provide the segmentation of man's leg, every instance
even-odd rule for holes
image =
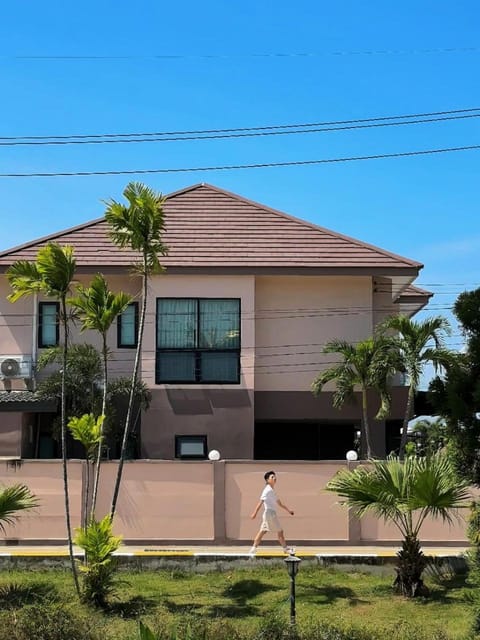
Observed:
[[[287,544],[285,539],[283,530],[279,530],[277,533],[278,540],[283,549],[285,549],[287,548]]]
[[[258,532],[254,539],[252,547],[249,553],[253,555],[256,551],[260,543],[267,531],[261,528]]]

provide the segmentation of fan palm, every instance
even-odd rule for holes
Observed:
[[[107,334],[113,322],[125,310],[133,297],[123,292],[115,293],[109,290],[108,285],[103,275],[97,274],[92,280],[89,287],[77,286],[77,296],[69,299],[69,303],[82,321],[81,331],[92,330],[100,334],[102,341],[103,386],[102,407],[101,412],[104,417],[106,413],[108,374],[108,357]],[[91,510],[91,516],[94,517],[100,472],[101,454],[104,429],[102,419],[95,466]]]
[[[0,530],[5,533],[5,525],[9,525],[14,524],[16,520],[19,516],[19,512],[35,508],[39,503],[37,499],[31,492],[27,486],[20,484],[10,486],[0,489]]]
[[[120,457],[111,506],[110,517],[114,517],[126,454],[128,438],[133,410],[136,384],[138,376],[143,340],[148,291],[148,278],[155,273],[159,273],[163,270],[158,257],[167,254],[167,248],[162,240],[162,235],[165,230],[165,224],[163,208],[165,197],[140,183],[132,182],[127,185],[123,193],[129,205],[110,200],[107,204],[105,215],[106,220],[111,229],[110,234],[113,242],[122,249],[130,249],[139,255],[140,259],[136,266],[136,272],[142,278],[142,303],[139,324],[138,336],[127,411],[124,428]]]
[[[408,432],[408,423],[412,416],[415,393],[418,388],[425,365],[430,362],[436,370],[440,367],[447,368],[455,362],[455,357],[452,352],[445,348],[443,342],[444,336],[449,333],[450,325],[444,317],[436,317],[417,322],[406,316],[401,315],[388,317],[379,328],[382,332],[393,330],[398,334],[393,338],[403,363],[403,368],[409,379],[407,400],[403,424],[399,453],[400,459],[404,458]]]
[[[11,265],[7,271],[7,277],[13,292],[8,296],[9,301],[14,302],[23,297],[37,293],[41,293],[47,297],[57,300],[60,304],[60,318],[63,329],[63,346],[61,390],[61,435],[63,476],[66,522],[69,551],[72,573],[77,593],[80,593],[78,579],[73,552],[72,532],[70,514],[66,438],[67,429],[66,420],[66,402],[65,375],[67,363],[68,336],[69,329],[66,306],[66,300],[70,290],[74,276],[76,265],[73,248],[68,246],[63,247],[56,243],[51,242],[39,249],[36,260],[32,262],[21,260]]]
[[[327,484],[326,489],[337,494],[343,499],[342,503],[353,509],[356,515],[360,517],[367,513],[372,513],[387,522],[393,523],[400,532],[403,538],[401,550],[397,554],[397,575],[394,586],[402,594],[412,597],[427,593],[422,580],[422,574],[427,562],[421,550],[418,536],[425,519],[430,516],[451,523],[453,519],[452,510],[468,506],[469,491],[467,481],[459,479],[449,458],[440,452],[428,457],[407,457],[404,461],[392,456],[383,461],[375,460],[367,466],[360,466],[353,470],[342,470]]]
[[[319,394],[327,383],[334,382],[336,386],[333,396],[333,406],[339,409],[347,402],[353,402],[355,398],[354,392],[356,386],[360,388],[362,398],[361,443],[362,458],[366,454],[369,459],[372,455],[372,451],[368,404],[368,390],[378,391],[380,398],[380,406],[376,416],[377,420],[384,418],[389,414],[391,399],[388,384],[389,379],[395,372],[399,365],[397,354],[392,348],[390,340],[380,337],[372,337],[358,343],[353,344],[340,340],[332,340],[325,345],[323,353],[341,355],[341,361],[317,375],[312,384],[312,390],[315,395]]]

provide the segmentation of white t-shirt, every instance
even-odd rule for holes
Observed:
[[[276,511],[277,507],[277,501],[278,499],[274,490],[271,486],[267,484],[264,489],[259,500],[263,501],[265,510],[271,510]]]

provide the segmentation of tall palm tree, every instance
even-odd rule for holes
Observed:
[[[73,438],[82,444],[85,450],[86,468],[86,475],[83,510],[83,523],[84,529],[88,527],[89,520],[88,513],[88,505],[91,475],[91,465],[93,465],[102,442],[104,415],[97,417],[92,414],[85,414],[79,417],[75,416],[70,418],[68,422],[68,427]]]
[[[136,265],[135,272],[142,278],[142,301],[136,351],[127,411],[117,475],[112,500],[110,516],[113,521],[116,508],[126,453],[128,438],[133,410],[136,384],[138,376],[142,347],[147,303],[149,277],[153,274],[162,272],[163,268],[158,258],[167,254],[167,248],[161,239],[165,228],[163,205],[166,199],[162,194],[157,192],[140,183],[132,182],[127,185],[123,194],[129,205],[122,204],[113,200],[108,201],[105,216],[107,222],[111,229],[110,235],[114,243],[122,249],[128,248],[139,254],[139,261]]]
[[[107,280],[100,274],[96,274],[88,287],[77,285],[77,296],[70,298],[69,303],[82,322],[81,331],[92,330],[100,334],[102,341],[103,387],[101,415],[106,416],[108,373],[108,358],[109,352],[107,342],[107,334],[113,322],[126,309],[133,297],[123,292],[115,293],[109,290]],[[96,459],[91,506],[91,517],[94,516],[96,504],[100,472],[101,457],[104,429],[102,420]]]
[[[415,394],[418,388],[425,365],[430,362],[436,370],[440,367],[447,368],[455,362],[455,356],[449,350],[444,347],[444,336],[449,334],[450,328],[448,321],[442,317],[436,317],[417,322],[406,316],[389,316],[378,329],[384,332],[393,330],[398,334],[393,338],[403,363],[403,367],[409,378],[407,400],[403,423],[399,454],[400,459],[404,459],[408,433],[408,423],[412,416]]]
[[[7,271],[7,277],[13,292],[8,296],[9,302],[14,302],[21,298],[38,292],[59,302],[60,306],[60,319],[63,330],[62,379],[61,390],[61,437],[64,492],[67,534],[72,574],[77,592],[80,596],[80,589],[73,551],[68,482],[67,450],[66,439],[67,432],[66,415],[66,393],[65,384],[69,330],[66,301],[73,281],[76,265],[73,248],[68,246],[63,247],[56,243],[51,242],[39,249],[36,260],[32,262],[21,260],[11,265]]]
[[[344,499],[342,503],[354,510],[359,518],[367,513],[372,513],[387,522],[393,523],[400,532],[403,538],[401,550],[397,554],[397,575],[394,586],[401,594],[411,597],[426,594],[426,589],[422,580],[422,574],[427,562],[421,550],[418,536],[425,519],[430,516],[451,523],[453,519],[452,510],[467,507],[470,494],[468,487],[468,481],[459,479],[449,458],[440,452],[431,456],[423,457],[409,456],[404,461],[392,456],[382,461],[374,460],[367,466],[360,466],[353,470],[342,470],[328,482],[326,489],[337,494]]]
[[[0,530],[5,533],[5,525],[11,525],[18,519],[20,511],[25,511],[37,507],[40,503],[27,486],[20,484],[10,486],[0,489]]]
[[[394,373],[399,365],[397,355],[393,349],[390,341],[381,337],[372,337],[354,344],[341,340],[332,340],[325,345],[323,353],[340,355],[341,361],[317,375],[312,384],[312,392],[317,396],[328,382],[335,382],[336,388],[333,397],[333,406],[339,410],[346,402],[353,402],[355,398],[354,392],[356,387],[360,388],[362,400],[361,441],[361,454],[363,458],[366,452],[367,459],[372,456],[372,451],[368,404],[368,390],[378,391],[380,398],[380,407],[376,415],[376,419],[383,419],[389,414],[391,399],[388,384],[389,379]]]

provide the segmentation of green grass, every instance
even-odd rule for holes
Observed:
[[[284,567],[263,566],[249,569],[230,568],[221,572],[192,573],[181,570],[161,570],[154,572],[120,572],[116,598],[107,612],[97,611],[77,603],[70,574],[59,570],[0,572],[0,606],[4,616],[16,615],[29,605],[50,602],[69,608],[94,626],[102,640],[132,640],[137,637],[138,619],[157,630],[175,627],[189,619],[216,620],[217,624],[227,621],[244,634],[253,634],[268,617],[275,616],[288,622],[289,616],[289,580]],[[448,577],[428,583],[432,591],[429,599],[410,600],[391,594],[392,577],[343,572],[304,565],[297,576],[297,621],[300,629],[319,622],[329,622],[371,630],[388,629],[390,640],[394,638],[394,631],[404,625],[435,638],[441,631],[453,640],[462,640],[467,637],[472,615],[472,606],[468,600],[468,590],[462,577]]]

